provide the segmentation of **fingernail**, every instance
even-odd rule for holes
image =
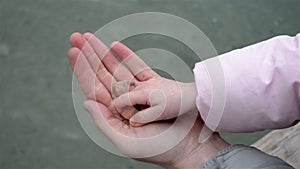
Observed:
[[[129,121],[131,126],[138,127],[143,126],[143,124],[141,123],[135,122],[130,119],[130,121]]]
[[[130,123],[132,125],[130,126],[136,127],[140,127],[144,125],[140,123],[132,123],[134,124]]]

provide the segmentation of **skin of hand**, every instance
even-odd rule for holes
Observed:
[[[155,121],[172,119],[181,115],[188,112],[197,112],[196,103],[196,97],[197,91],[194,83],[183,83],[172,80],[167,79],[162,77],[157,74],[142,61],[137,55],[124,45],[119,42],[114,42],[111,46],[113,51],[119,56],[122,61],[122,63],[126,65],[137,79],[132,81],[134,87],[131,91],[124,94],[114,100],[114,105],[119,112],[126,107],[136,105],[146,105],[150,107],[141,111],[140,111],[133,116],[130,120],[130,124],[133,126],[139,126]]]
[[[79,33],[73,33],[70,38],[70,42],[72,46],[68,54],[71,66],[80,85],[88,100],[83,105],[90,114],[100,131],[104,133],[119,150],[122,153],[137,160],[154,163],[167,168],[198,168],[219,151],[229,145],[220,137],[218,133],[214,133],[205,143],[199,143],[198,139],[200,131],[204,124],[198,114],[196,121],[191,129],[181,142],[169,150],[161,154],[151,157],[139,158],[148,151],[148,148],[154,149],[158,149],[166,143],[172,142],[172,138],[166,138],[162,141],[153,143],[155,145],[147,145],[142,140],[151,136],[156,135],[168,129],[174,122],[159,122],[151,123],[138,127],[132,127],[116,116],[117,112],[114,106],[112,106],[111,87],[112,83],[117,81],[128,80],[141,81],[141,79],[148,80],[155,75],[150,69],[146,69],[135,75],[118,61],[102,42],[90,33],[86,33],[82,35]],[[173,135],[180,135],[181,129],[185,127],[183,122],[187,120],[191,120],[191,117],[195,118],[195,114],[187,113],[179,118],[179,123],[178,132]],[[119,52],[118,54],[121,58],[129,55],[123,55]],[[136,62],[142,61],[136,57]],[[125,53],[132,51],[124,51]],[[122,50],[127,50],[127,47]]]

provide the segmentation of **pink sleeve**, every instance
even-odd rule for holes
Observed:
[[[208,127],[215,131],[238,132],[246,132],[257,131],[267,129],[275,129],[288,127],[295,124],[300,118],[300,33],[295,37],[283,36],[279,36],[263,42],[237,50],[197,63],[194,69],[195,78],[198,94],[196,101],[198,109],[202,118]],[[219,62],[223,70],[222,74],[216,75],[224,78],[223,82],[224,90],[219,90],[222,83],[212,85],[211,78],[212,74],[207,71],[215,69],[211,65],[215,62]],[[218,96],[218,93],[226,97],[222,100],[224,104],[222,112],[218,106],[222,106],[222,104],[215,104],[212,106],[214,96]],[[207,117],[220,117],[219,120],[212,120]],[[213,95],[214,91],[217,95]],[[220,99],[216,97],[214,99]]]

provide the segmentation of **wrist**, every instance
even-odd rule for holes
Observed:
[[[181,158],[180,158],[171,165],[166,167],[166,168],[171,169],[198,169],[202,166],[209,160],[212,158],[219,152],[225,148],[229,146],[229,144],[220,137],[218,133],[214,133],[206,142],[202,143],[197,143],[197,145],[188,147],[188,149],[183,153],[182,154]],[[193,140],[197,142],[199,141],[195,140]]]
[[[198,112],[197,109],[196,103],[197,91],[195,83],[182,83],[180,84],[181,94],[181,114],[183,114],[187,112],[194,112],[194,111]]]

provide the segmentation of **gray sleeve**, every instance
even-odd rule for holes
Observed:
[[[200,169],[294,169],[293,167],[281,159],[277,157],[269,155],[253,147],[246,146],[242,145],[232,145],[217,153],[217,155],[205,163]]]

